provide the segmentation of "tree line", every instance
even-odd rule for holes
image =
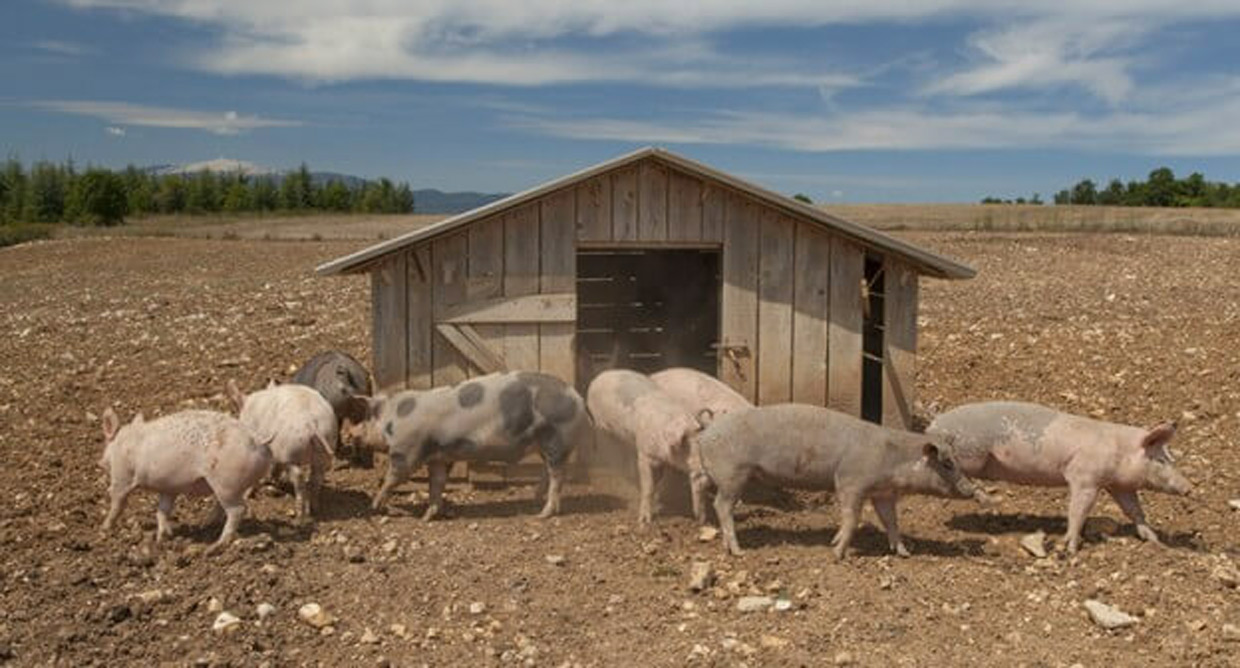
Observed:
[[[1104,187],[1100,188],[1096,182],[1086,177],[1069,188],[1062,189],[1054,195],[1053,202],[1058,205],[1089,205],[1151,207],[1185,207],[1240,208],[1240,183],[1235,184],[1207,181],[1201,173],[1195,172],[1184,178],[1177,178],[1171,168],[1160,167],[1150,172],[1146,180],[1123,181],[1114,178]],[[990,197],[982,199],[982,204],[1013,203],[1013,201]],[[1021,197],[1015,203],[1025,203]],[[1028,203],[1040,204],[1040,200]]]
[[[317,184],[305,164],[279,178],[269,175],[248,176],[239,172],[202,171],[193,173],[159,175],[131,166],[119,171],[92,166],[80,171],[71,163],[34,162],[28,168],[16,159],[8,159],[0,173],[0,225],[23,223],[67,223],[93,225],[114,225],[123,222],[126,216],[138,217],[155,214],[189,214],[269,212],[309,212],[412,213],[415,201],[409,185],[384,178],[352,186],[339,179]]]

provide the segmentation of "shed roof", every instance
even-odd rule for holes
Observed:
[[[499,212],[519,207],[552,192],[581,183],[601,174],[622,168],[647,158],[660,160],[680,170],[729,187],[793,216],[816,223],[833,233],[841,235],[870,248],[898,257],[913,266],[921,273],[939,278],[956,279],[972,278],[976,272],[971,267],[897,239],[871,228],[836,217],[811,206],[658,147],[645,147],[463,213],[451,217],[320,265],[316,271],[321,275],[353,273],[367,269],[378,259],[432,238],[444,235]]]

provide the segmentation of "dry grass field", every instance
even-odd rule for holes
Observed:
[[[1202,236],[1240,236],[1240,210],[1193,208],[1148,208],[1081,206],[946,204],[871,204],[823,205],[818,208],[845,219],[887,231],[936,231],[1039,232],[1098,232]],[[134,220],[122,227],[101,229],[64,227],[59,230],[60,237],[99,236],[173,236],[195,238],[270,240],[383,240],[446,218],[437,214],[382,216],[351,214],[324,214],[312,216],[158,216]]]
[[[369,297],[366,277],[317,278],[313,266],[400,230],[399,221],[315,219],[217,225],[207,238],[67,238],[0,249],[0,663],[19,665],[385,666],[389,665],[664,666],[816,665],[1233,666],[1240,662],[1240,514],[1228,507],[1240,484],[1240,239],[1175,236],[967,232],[898,232],[903,237],[972,264],[980,273],[971,282],[924,282],[918,389],[927,404],[943,407],[985,398],[1022,398],[1101,418],[1144,425],[1179,419],[1178,466],[1199,488],[1192,499],[1145,495],[1146,510],[1168,545],[1141,544],[1109,498],[1097,504],[1081,555],[1033,558],[1017,544],[1029,532],[1063,533],[1066,492],[992,485],[1000,505],[986,510],[967,502],[910,497],[901,503],[901,522],[913,556],[905,561],[887,555],[885,537],[870,524],[858,533],[854,557],[836,564],[827,545],[838,520],[828,495],[806,494],[744,504],[737,518],[745,556],[726,558],[716,543],[699,542],[691,518],[674,513],[639,531],[627,479],[602,473],[567,487],[563,516],[539,523],[530,489],[482,490],[451,484],[454,518],[423,524],[424,481],[402,487],[415,495],[381,516],[367,510],[383,467],[329,472],[325,513],[313,527],[293,523],[289,496],[258,494],[236,545],[213,558],[201,553],[218,529],[202,527],[208,505],[181,500],[175,538],[154,544],[154,498],[136,494],[114,534],[98,533],[107,502],[97,461],[102,445],[98,416],[111,405],[126,419],[141,410],[148,417],[191,407],[226,408],[223,384],[232,377],[246,387],[281,378],[320,349],[341,348],[369,359]],[[1093,624],[1081,605],[1099,599],[1137,617],[1129,628],[1109,632]],[[711,561],[717,584],[699,595],[685,587],[693,561]],[[789,600],[787,611],[740,612],[737,600],[755,593]],[[327,631],[298,621],[298,608],[313,601],[336,619]],[[300,238],[360,232],[355,240],[275,243],[282,230]],[[221,608],[242,619],[230,633],[211,631]],[[260,603],[276,611],[260,622]]]

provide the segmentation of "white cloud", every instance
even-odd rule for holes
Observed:
[[[1032,89],[1062,85],[1077,85],[1112,104],[1120,103],[1135,86],[1129,70],[1134,57],[1122,55],[1156,26],[1129,18],[1081,22],[1056,18],[1041,20],[974,33],[969,40],[976,61],[971,67],[944,77],[926,86],[926,92],[970,95],[1016,88]]]
[[[266,118],[255,115],[243,115],[233,111],[218,112],[146,106],[121,102],[66,100],[41,100],[29,102],[29,106],[59,113],[87,116],[97,118],[119,125],[202,130],[221,135],[232,135],[254,129],[280,127],[294,127],[304,125],[300,121]],[[113,130],[125,131],[117,127],[106,130],[111,134],[116,134]]]
[[[105,132],[111,136],[120,137],[124,137],[126,134],[126,130],[123,128],[115,126],[109,126],[105,128]]]
[[[755,145],[800,152],[824,152],[858,150],[970,150],[1071,148],[1160,155],[1233,155],[1240,151],[1240,126],[1218,120],[1240,117],[1240,78],[1221,82],[1213,95],[1202,93],[1171,106],[1151,106],[1141,111],[1114,111],[1092,115],[1076,111],[1047,112],[995,105],[978,105],[957,110],[935,110],[917,107],[878,107],[826,114],[737,111],[709,111],[681,121],[638,121],[617,118],[544,115],[510,116],[508,124],[534,133],[581,140],[603,140],[636,143]],[[1172,100],[1173,90],[1149,95],[1150,100]]]
[[[97,50],[93,48],[79,43],[59,40],[49,40],[38,40],[29,45],[33,48],[46,53],[58,56],[73,57],[79,57],[96,54]]]

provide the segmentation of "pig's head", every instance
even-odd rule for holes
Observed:
[[[957,498],[972,498],[982,503],[988,503],[992,501],[979,486],[962,472],[956,458],[953,437],[945,434],[922,434],[924,440],[921,451],[921,458],[917,465],[922,469],[921,482],[928,487],[924,491],[941,496]]]
[[[340,443],[344,448],[354,451],[364,450],[385,451],[389,448],[382,429],[381,415],[387,397],[382,395],[371,397],[353,395],[348,398],[346,406],[346,416],[340,427]]]
[[[1175,469],[1173,458],[1168,448],[1168,444],[1176,431],[1176,425],[1172,423],[1163,423],[1150,430],[1144,437],[1140,445],[1140,451],[1136,456],[1140,459],[1141,483],[1142,488],[1178,495],[1188,495],[1192,489],[1192,484]]]
[[[144,424],[144,417],[141,413],[137,413],[130,424],[122,426],[118,416],[112,408],[108,406],[103,413],[101,420],[101,425],[105,441],[105,446],[98,463],[101,468],[110,472],[111,466],[112,453],[132,435],[136,428]]]

